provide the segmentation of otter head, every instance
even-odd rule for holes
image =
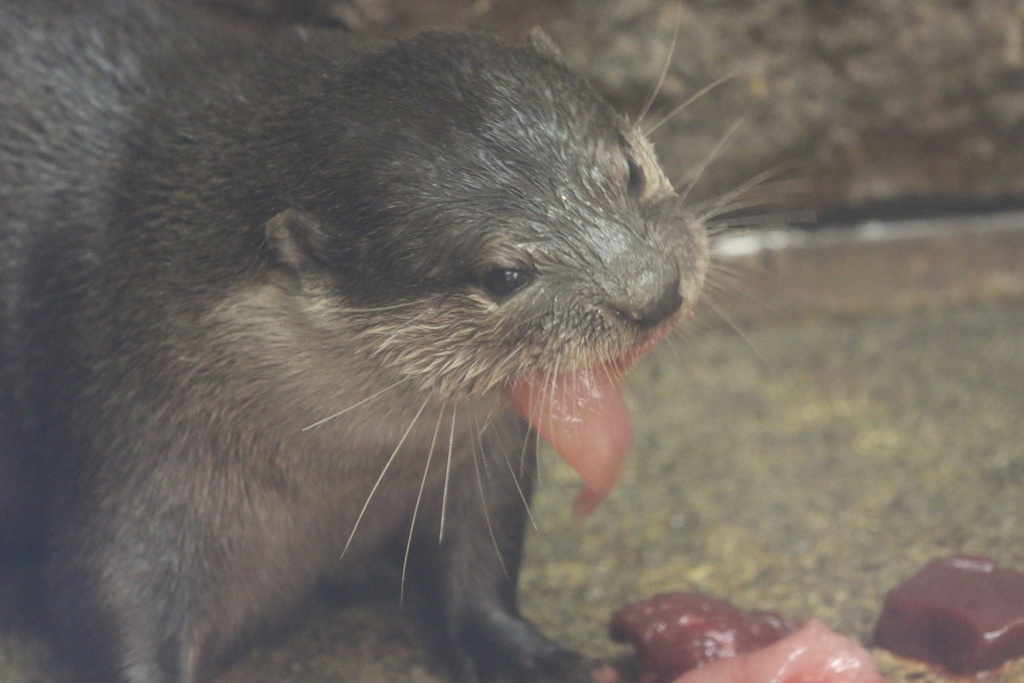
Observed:
[[[618,383],[631,364],[692,309],[707,270],[707,243],[703,226],[690,217],[657,163],[651,145],[538,38],[531,47],[513,47],[480,35],[428,34],[359,60],[338,83],[325,83],[344,105],[343,111],[324,110],[310,155],[322,160],[314,185],[300,195],[301,213],[271,223],[270,240],[280,259],[303,271],[321,296],[334,297],[347,326],[358,329],[371,364],[449,399],[501,391],[583,476],[587,486],[583,507],[593,506],[612,486],[628,442],[628,425]]]

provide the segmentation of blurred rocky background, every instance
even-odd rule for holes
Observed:
[[[707,85],[726,79],[669,120],[654,134],[663,162],[672,176],[685,183],[714,154],[694,192],[710,197],[735,188],[764,172],[809,179],[810,187],[800,203],[823,220],[870,214],[916,215],[1004,208],[1024,204],[1024,1],[1012,0],[473,0],[204,0],[265,27],[296,23],[384,36],[400,36],[426,28],[475,29],[520,40],[532,26],[540,25],[553,37],[571,63],[590,78],[625,114],[638,115],[656,89],[646,120],[653,124]],[[666,60],[669,68],[658,88]]]

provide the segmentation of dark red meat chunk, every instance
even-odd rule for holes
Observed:
[[[646,600],[626,605],[613,614],[610,627],[611,637],[620,642],[631,641],[636,651],[641,668],[640,683],[668,683],[684,672],[715,660],[728,658],[767,646],[796,631],[798,624],[772,612],[746,612],[726,602],[698,594],[674,592],[660,594]]]
[[[902,656],[939,664],[957,674],[972,674],[996,668],[1008,660],[1024,655],[1024,573],[997,567],[991,559],[983,556],[954,556],[931,561],[915,575],[889,592],[874,631],[875,644]]]

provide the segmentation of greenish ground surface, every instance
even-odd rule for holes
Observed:
[[[635,420],[634,451],[620,486],[591,518],[580,525],[572,520],[568,507],[577,482],[549,453],[533,514],[538,527],[530,536],[521,589],[523,610],[553,636],[595,656],[618,659],[629,650],[606,639],[607,616],[623,603],[664,590],[696,590],[726,598],[744,607],[776,610],[798,618],[821,617],[836,630],[867,641],[886,592],[934,556],[960,552],[987,553],[1006,566],[1024,567],[1024,306],[981,306],[894,317],[799,322],[748,330],[745,337],[722,330],[691,331],[672,338],[639,366],[632,380],[631,405]],[[254,652],[220,680],[224,682],[435,682],[443,679],[392,607],[319,614],[298,634]],[[0,627],[0,682],[55,682],[48,650],[16,626]],[[942,678],[920,665],[874,651],[890,681]],[[987,680],[1024,682],[1024,665],[1014,665]]]
[[[553,483],[539,498],[537,515],[542,531],[533,536],[523,590],[525,607],[544,625],[576,645],[610,657],[618,651],[603,638],[607,612],[620,603],[663,590],[696,590],[727,598],[745,607],[775,610],[801,618],[819,616],[837,630],[867,642],[887,591],[935,556],[959,552],[986,553],[1008,566],[1024,567],[1024,307],[995,307],[940,311],[897,318],[801,323],[749,332],[747,342],[733,334],[714,333],[673,340],[637,369],[633,395],[636,435],[634,454],[621,486],[580,533],[572,533]],[[878,656],[890,679],[919,675],[923,668]],[[1024,665],[1005,673],[1005,680],[1024,681]]]

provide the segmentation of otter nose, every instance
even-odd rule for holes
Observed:
[[[618,301],[612,307],[617,315],[643,329],[653,328],[664,321],[678,311],[683,302],[680,292],[680,279],[678,275],[667,284],[646,295],[641,292],[633,292],[641,296],[631,296],[629,301]]]

